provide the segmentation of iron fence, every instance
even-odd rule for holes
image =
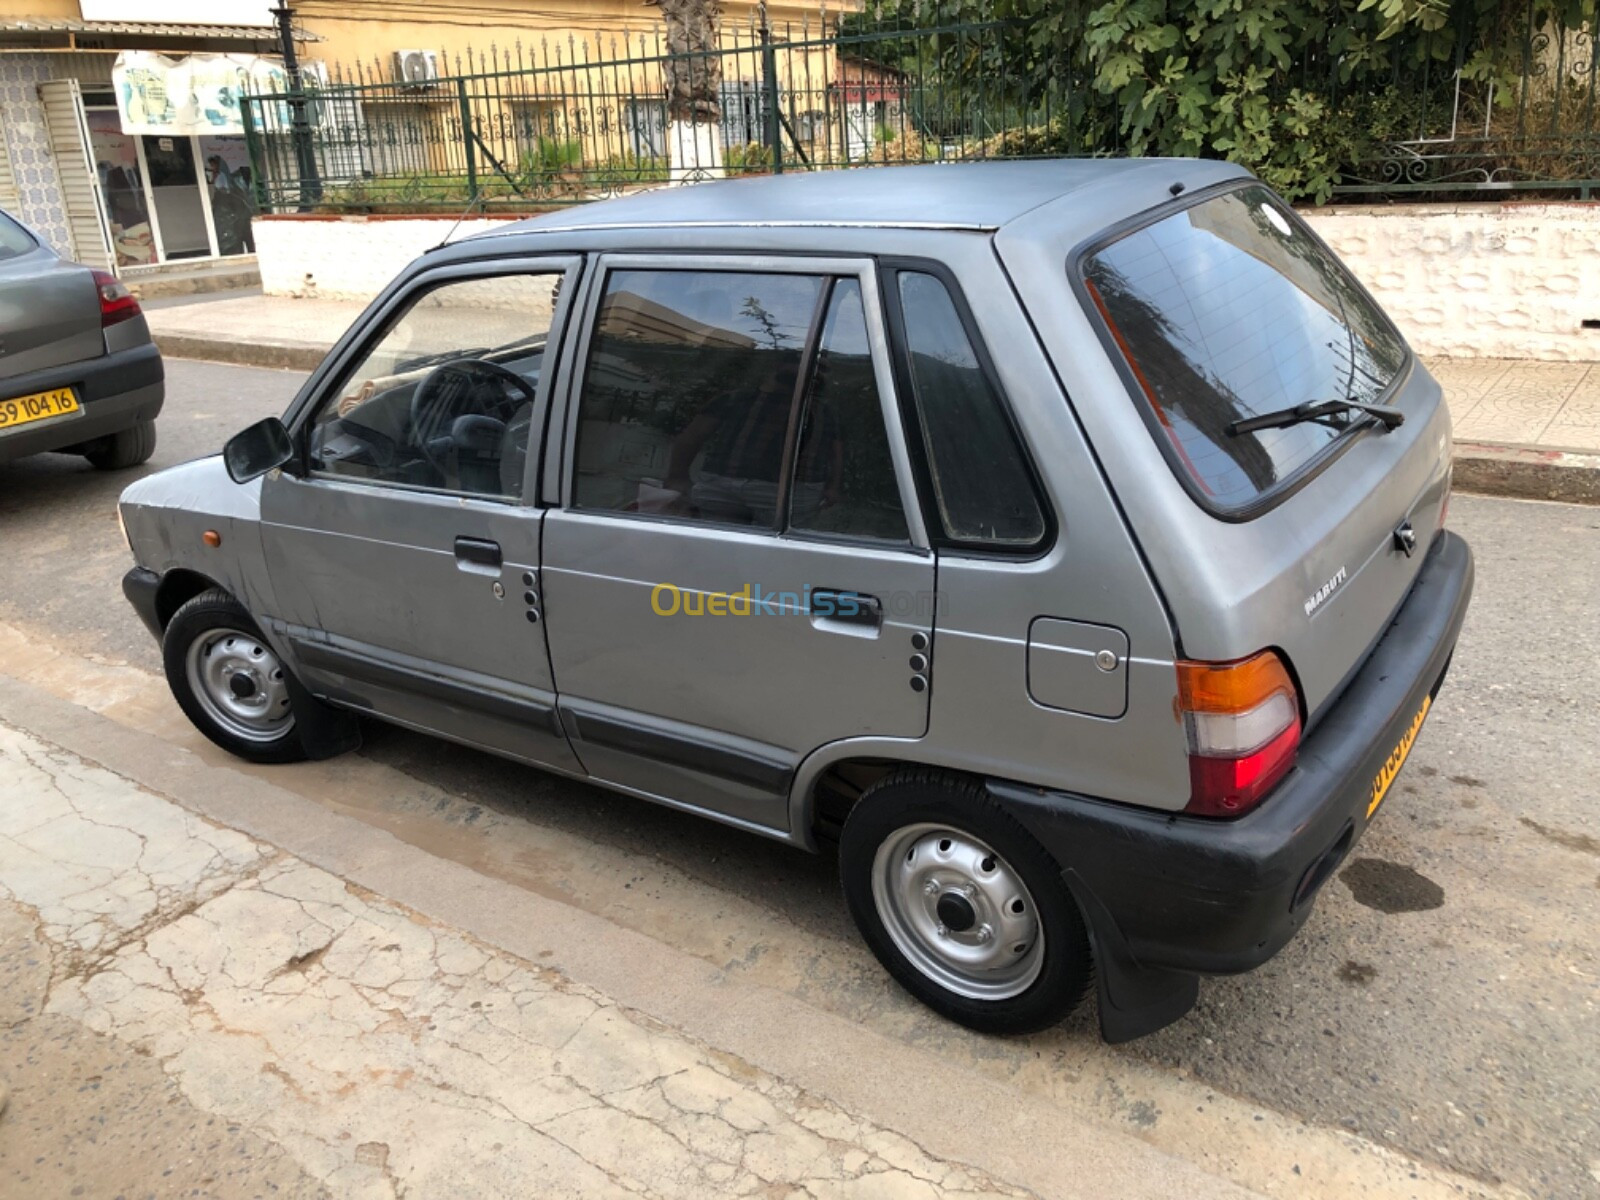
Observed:
[[[1346,197],[1468,197],[1519,191],[1571,194],[1587,199],[1600,192],[1600,66],[1596,56],[1597,17],[1574,27],[1558,19],[1541,22],[1530,2],[1509,36],[1491,39],[1471,32],[1467,21],[1419,37],[1421,54],[1395,57],[1397,64],[1386,84],[1340,95],[1338,70],[1330,70],[1334,99],[1371,134],[1369,149],[1346,167],[1334,194]]]
[[[243,100],[260,204],[271,209],[317,206],[352,211],[522,208],[584,201],[670,180],[976,157],[1005,132],[1051,121],[1060,88],[1028,102],[994,73],[935,70],[934,56],[991,57],[1012,26],[999,21],[925,29],[843,34],[828,28],[725,29],[719,49],[695,57],[716,67],[720,118],[708,136],[679,138],[667,116],[663,74],[688,56],[668,54],[659,31],[447,55],[417,51],[386,61],[309,68],[301,92],[252,95]]]
[[[892,163],[1119,153],[1123,115],[1114,97],[1096,89],[1067,53],[1042,64],[1025,21],[999,20],[916,28],[872,28],[825,21],[766,29],[752,25],[724,29],[717,49],[698,55],[670,55],[659,29],[459,53],[412,51],[361,64],[308,64],[299,91],[245,96],[243,104],[258,204],[266,210],[392,211],[518,211],[582,202],[675,180]],[[1414,53],[1395,53],[1393,77],[1354,88],[1342,82],[1343,64],[1310,54],[1282,79],[1315,82],[1343,119],[1367,131],[1363,150],[1346,163],[1335,195],[1351,198],[1458,196],[1519,190],[1587,196],[1600,190],[1600,114],[1594,25],[1537,24],[1530,6],[1525,27],[1491,45],[1445,28]],[[666,73],[684,67],[716,69],[720,118],[697,137],[667,120]]]

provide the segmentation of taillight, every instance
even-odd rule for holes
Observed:
[[[1237,817],[1255,807],[1294,764],[1301,733],[1298,693],[1279,655],[1268,650],[1239,661],[1218,663],[1183,661],[1177,663],[1180,706],[1188,740],[1192,795],[1185,812],[1214,817]]]
[[[107,272],[93,269],[92,274],[98,291],[101,315],[102,329],[140,315],[142,311],[138,302],[129,289],[119,280]]]

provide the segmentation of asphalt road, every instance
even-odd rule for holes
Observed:
[[[1099,1045],[1088,1011],[1045,1035],[1009,1041],[976,1038],[930,1017],[893,989],[858,941],[839,898],[832,862],[424,737],[372,726],[359,761],[321,765],[311,783],[334,805],[430,849],[595,911],[826,1007],[977,1064],[1024,1087],[1073,1090],[1134,1127],[1158,1131],[1186,1118],[1175,1106],[1207,1091],[1360,1135],[1454,1170],[1549,1197],[1600,1195],[1600,727],[1594,696],[1600,693],[1600,509],[1456,496],[1449,520],[1478,553],[1479,587],[1450,678],[1385,809],[1293,945],[1250,976],[1205,982],[1197,1010],[1171,1029],[1117,1050]],[[115,526],[113,499],[129,477],[98,474],[79,460],[52,456],[0,467],[0,519],[5,555],[0,617],[87,656],[158,671],[156,649],[116,589],[129,560]],[[154,469],[215,450],[228,433],[284,406],[301,379],[288,373],[173,361]],[[408,784],[362,789],[354,770],[369,764]],[[1154,1080],[1146,1094],[1132,1094],[1127,1079]]]

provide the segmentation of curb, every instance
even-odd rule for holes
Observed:
[[[245,342],[191,334],[165,333],[158,329],[152,331],[153,339],[165,357],[204,360],[237,365],[312,372],[323,360],[332,346],[313,343],[285,341],[265,341]]]
[[[1455,442],[1453,452],[1453,483],[1455,490],[1486,495],[1600,505],[1600,454],[1485,443]]]

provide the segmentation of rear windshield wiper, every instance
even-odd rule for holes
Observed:
[[[1405,415],[1401,410],[1388,406],[1365,403],[1349,399],[1304,404],[1232,422],[1227,426],[1226,433],[1230,436],[1239,436],[1265,429],[1283,427],[1354,411],[1376,417],[1386,429],[1392,429],[1404,423]]]

